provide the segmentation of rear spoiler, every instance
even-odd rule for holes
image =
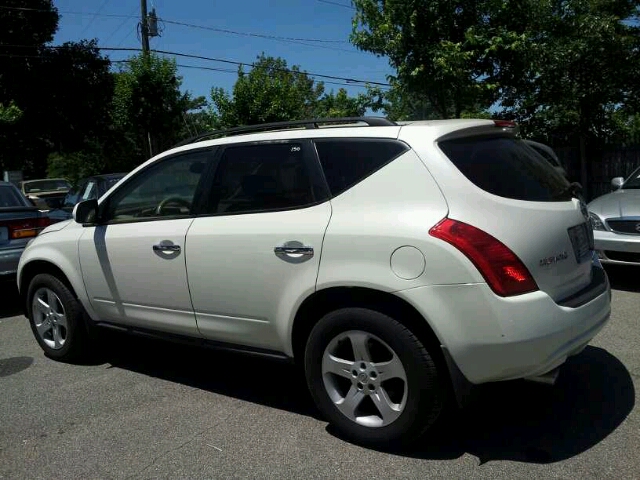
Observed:
[[[40,210],[35,206],[18,206],[16,207],[0,207],[0,214],[5,213],[10,213],[31,212],[35,212]]]
[[[440,142],[448,140],[473,136],[478,136],[502,134],[512,136],[519,136],[519,127],[516,122],[508,120],[493,120],[493,125],[489,124],[459,129],[439,137],[436,141]]]

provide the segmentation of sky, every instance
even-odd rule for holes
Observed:
[[[150,39],[152,49],[195,55],[250,64],[263,52],[267,55],[285,58],[289,67],[297,65],[305,72],[375,82],[387,83],[386,75],[393,73],[386,58],[359,51],[348,42],[354,10],[348,0],[148,0],[148,9],[156,8],[161,35]],[[141,47],[137,27],[140,20],[140,0],[53,0],[60,14],[59,29],[54,39],[54,44],[96,38],[100,47]],[[208,98],[212,87],[221,87],[230,92],[237,77],[237,65],[206,60],[176,57],[183,80],[183,90],[188,90],[195,96],[203,95]],[[325,82],[325,91],[337,90],[343,86],[351,95],[366,91],[360,86],[340,80],[316,78]],[[103,52],[113,60],[124,60],[136,52]],[[214,71],[191,68],[187,66],[205,67],[229,71]],[[280,37],[280,39],[264,38],[264,36]]]

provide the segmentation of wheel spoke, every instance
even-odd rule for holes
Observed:
[[[398,404],[394,404],[389,397],[386,391],[383,387],[379,387],[375,392],[371,394],[371,398],[374,404],[380,413],[382,419],[385,424],[391,423],[400,415],[402,410]]]
[[[346,360],[340,359],[336,357],[326,353],[323,357],[322,368],[322,374],[330,373],[346,378],[352,379],[351,371],[353,367],[353,362]]]
[[[36,305],[38,309],[41,313],[47,313],[50,307],[49,306],[42,298],[39,297],[38,296]]]
[[[355,411],[364,398],[365,396],[363,392],[359,391],[356,387],[352,386],[348,392],[344,399],[335,404],[341,411],[345,415],[352,419],[355,419]]]
[[[66,329],[68,328],[67,325],[67,319],[65,314],[63,313],[58,313],[56,316],[57,322],[58,324]]]
[[[349,334],[349,338],[353,349],[354,357],[355,361],[361,361],[370,362],[371,360],[370,354],[368,346],[369,335],[364,332],[353,332]]]
[[[44,339],[44,335],[52,328],[50,323],[45,320],[40,323],[41,324],[36,324],[36,328],[40,336]]]
[[[55,295],[53,291],[49,290],[47,290],[47,300],[48,306],[52,312],[57,310],[57,300]]]
[[[60,327],[56,324],[52,325],[52,334],[54,342],[54,348],[57,349],[61,347],[64,341],[61,337]]]
[[[399,378],[406,382],[406,374],[403,366],[398,356],[394,354],[393,358],[387,362],[376,363],[375,366],[382,380],[388,380],[394,378]]]

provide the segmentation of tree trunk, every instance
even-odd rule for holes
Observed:
[[[586,150],[586,139],[585,135],[581,131],[579,140],[580,162],[580,182],[582,186],[583,190],[583,196],[587,202],[590,198],[589,196],[588,173],[588,162]]]

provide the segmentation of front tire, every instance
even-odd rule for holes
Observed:
[[[70,362],[81,360],[88,354],[88,336],[84,321],[84,309],[80,303],[67,286],[56,277],[49,274],[39,274],[34,277],[29,286],[27,297],[27,310],[29,322],[34,335],[40,346],[48,357],[61,361]]]
[[[305,354],[305,373],[310,392],[320,411],[342,436],[358,444],[393,449],[407,444],[414,440],[436,421],[442,409],[445,392],[442,379],[432,357],[423,343],[406,327],[391,317],[378,312],[362,308],[345,308],[328,313],[315,325],[308,339]]]

